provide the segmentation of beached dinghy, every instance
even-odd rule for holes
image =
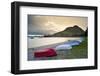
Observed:
[[[34,52],[34,57],[52,57],[57,55],[56,51],[55,50],[51,48],[46,48],[48,49],[38,50]]]
[[[70,41],[69,41],[64,44],[66,44],[72,46],[78,45],[82,42],[79,41],[74,40]]]
[[[57,50],[67,50],[72,49],[72,46],[67,44],[61,44],[63,45],[59,45],[54,49]]]

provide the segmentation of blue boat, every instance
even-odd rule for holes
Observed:
[[[69,41],[63,44],[71,45],[72,46],[79,45],[81,42],[74,40],[70,41]]]
[[[68,44],[62,44],[57,46],[56,46],[55,50],[68,50],[72,49],[72,46]]]

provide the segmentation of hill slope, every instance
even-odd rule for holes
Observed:
[[[80,36],[84,36],[85,35],[85,31],[81,29],[81,28],[76,25],[75,26],[66,28],[66,29],[60,32],[56,33],[50,36],[59,37],[65,37],[72,36],[70,37],[75,36],[77,36],[75,37]]]

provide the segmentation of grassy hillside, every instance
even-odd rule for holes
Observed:
[[[83,30],[79,27],[75,25],[76,26],[66,28],[65,30],[59,32],[52,35],[52,36],[56,37],[54,36],[58,37],[62,37],[75,36],[75,37],[78,36],[84,36],[85,34],[84,30]]]

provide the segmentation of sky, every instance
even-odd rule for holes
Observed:
[[[88,18],[87,17],[83,17],[71,16],[49,16],[35,15],[28,15],[28,34],[40,34],[47,35],[56,33],[62,31],[68,27],[74,27],[72,26],[76,25],[80,27],[85,31],[88,25]]]

